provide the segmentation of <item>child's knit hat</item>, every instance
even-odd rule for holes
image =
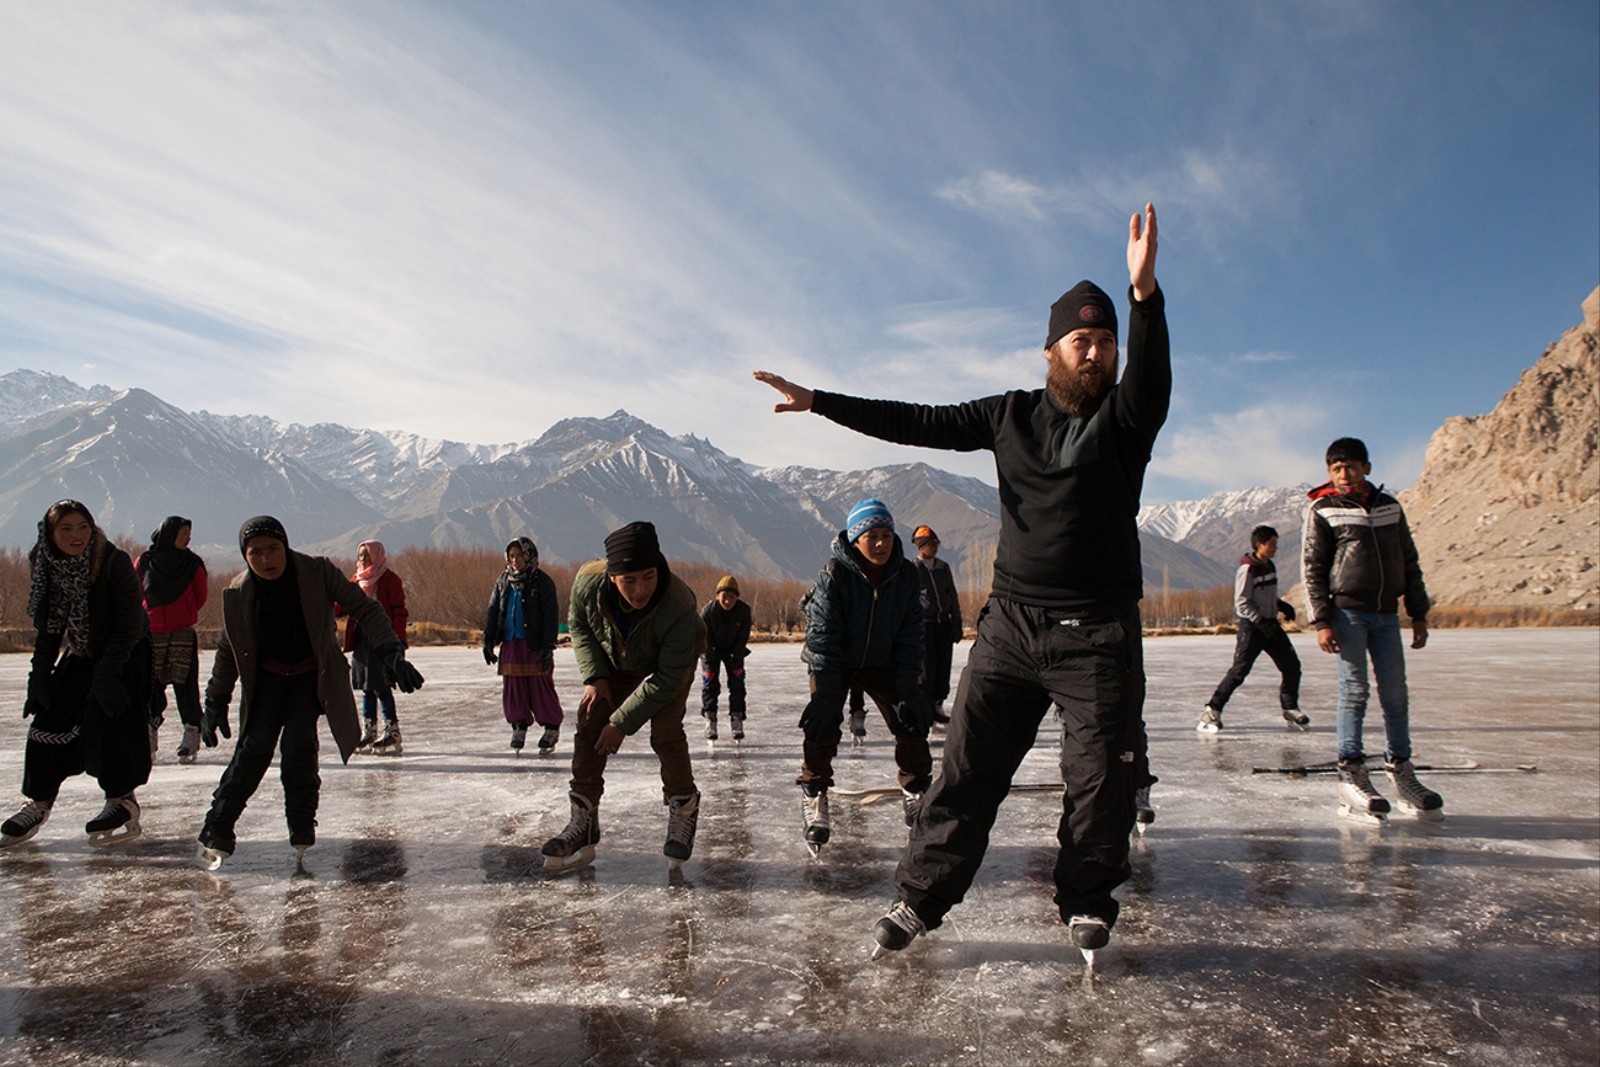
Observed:
[[[846,541],[853,542],[870,529],[881,526],[893,528],[894,520],[887,506],[881,501],[875,498],[868,498],[856,504],[849,512],[846,527]]]
[[[740,591],[737,580],[731,575],[725,575],[718,582],[715,589],[716,594],[724,591],[728,591],[738,595]]]

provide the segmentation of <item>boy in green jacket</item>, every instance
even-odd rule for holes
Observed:
[[[569,631],[585,687],[579,704],[570,792],[571,818],[566,828],[541,847],[547,870],[571,869],[591,863],[600,834],[598,807],[604,791],[604,772],[609,756],[619,750],[626,739],[649,723],[651,746],[661,761],[664,801],[669,810],[665,854],[674,870],[692,855],[700,795],[695,786],[683,720],[699,657],[708,644],[694,591],[670,572],[652,523],[634,522],[606,536],[606,558],[585,564],[577,573],[570,600]]]

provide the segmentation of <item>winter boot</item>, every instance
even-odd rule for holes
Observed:
[[[0,848],[10,848],[29,840],[47,820],[51,812],[52,804],[29,799],[18,812],[0,825]]]
[[[176,752],[177,757],[180,764],[193,764],[196,760],[201,744],[200,731],[196,726],[185,725],[182,738]]]
[[[85,824],[85,831],[89,836],[91,844],[99,846],[116,844],[141,836],[140,818],[141,810],[132,792],[121,797],[107,797],[105,805],[99,815]]]
[[[676,869],[691,856],[697,828],[700,795],[698,791],[692,794],[668,798],[665,802],[669,809],[666,839],[662,853],[669,859],[671,868]]]
[[[1423,821],[1441,821],[1444,817],[1442,796],[1421,784],[1416,777],[1411,759],[1386,762],[1386,769],[1398,795],[1398,800],[1401,810]]]
[[[403,741],[401,731],[396,721],[386,720],[382,735],[373,743],[371,751],[374,755],[398,756],[403,754]]]
[[[1338,796],[1340,803],[1339,815],[1352,820],[1373,825],[1381,825],[1390,809],[1388,801],[1379,794],[1371,783],[1367,767],[1363,759],[1340,759],[1338,763]]]
[[[829,803],[826,788],[809,784],[801,786],[802,798],[803,837],[812,855],[819,855],[822,846],[828,842],[830,835]]]
[[[1207,704],[1196,726],[1196,731],[1204,733],[1219,733],[1223,727],[1221,711]]]
[[[208,821],[198,836],[196,852],[196,860],[207,870],[214,871],[220,868],[224,860],[231,856],[236,846],[236,839],[232,830],[221,830],[213,827]]]
[[[1306,732],[1310,722],[1309,718],[1297,709],[1284,709],[1282,715],[1289,729],[1297,729]]]
[[[364,721],[364,728],[363,733],[356,746],[355,752],[370,752],[378,737],[376,717],[366,717]]]
[[[559,740],[560,730],[559,726],[550,725],[545,727],[542,735],[536,746],[541,754],[549,754],[554,750]]]
[[[519,751],[524,748],[527,729],[527,723],[516,723],[512,725],[512,734],[510,744],[512,750]]]
[[[601,838],[597,804],[574,792],[569,792],[571,813],[569,823],[561,833],[547,841],[541,848],[545,868],[552,871],[571,869],[589,865],[594,859],[594,847]]]
[[[908,903],[896,900],[885,916],[878,921],[874,929],[875,946],[871,957],[876,960],[888,952],[902,951],[917,937],[926,932],[926,925]]]

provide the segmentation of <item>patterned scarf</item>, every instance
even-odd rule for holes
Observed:
[[[527,566],[520,570],[516,570],[508,563],[504,573],[509,586],[526,592],[537,569],[538,554],[536,545],[530,538],[520,537],[506,544],[507,555],[511,547],[518,546],[522,548]]]
[[[369,555],[369,563],[365,566],[357,565],[353,578],[370,597],[378,581],[389,569],[385,549],[381,542],[373,540],[362,541],[358,547],[367,547]]]
[[[95,526],[86,550],[76,558],[64,555],[50,542],[45,521],[39,522],[39,541],[30,553],[31,577],[28,607],[30,617],[39,621],[42,609],[46,612],[42,627],[46,633],[64,634],[67,652],[88,655],[89,631],[88,608],[92,563],[103,541],[103,533]]]

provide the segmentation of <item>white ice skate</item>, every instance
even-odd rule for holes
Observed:
[[[89,837],[91,845],[102,847],[124,843],[140,836],[142,832],[140,821],[141,809],[133,793],[118,797],[108,797],[101,813],[85,824],[85,830]]]
[[[552,872],[576,869],[592,864],[600,834],[597,805],[573,791],[569,796],[571,814],[568,825],[562,832],[545,843],[541,848],[545,869]]]
[[[810,853],[814,857],[819,856],[823,845],[827,843],[831,835],[828,796],[826,790],[820,789],[811,793],[810,787],[802,786],[802,823],[803,837]]]
[[[382,735],[372,743],[371,751],[373,755],[388,756],[398,756],[403,755],[403,742],[402,735],[397,723],[389,722],[385,726]]]
[[[209,847],[203,843],[197,843],[196,852],[196,860],[205,870],[214,871],[219,870],[224,861],[231,856],[231,852],[217,848]]]
[[[32,838],[47,820],[51,812],[52,804],[29,799],[17,813],[0,825],[0,848],[10,848],[21,844]]]
[[[1217,734],[1223,729],[1222,712],[1208,704],[1204,709],[1195,729],[1202,734]]]
[[[1370,826],[1382,826],[1390,809],[1388,801],[1372,786],[1365,762],[1359,759],[1347,760],[1341,759],[1338,764],[1338,793],[1340,817],[1349,821]]]
[[[1105,947],[1109,942],[1110,930],[1109,925],[1102,919],[1092,916],[1072,916],[1068,922],[1069,937],[1082,954],[1090,971],[1095,967],[1097,951]]]
[[[548,755],[554,752],[559,740],[560,728],[554,725],[545,727],[541,737],[537,744],[537,749],[540,755]]]
[[[1443,800],[1439,794],[1424,786],[1417,780],[1412,763],[1410,759],[1386,763],[1387,772],[1397,791],[1397,799],[1400,809],[1421,821],[1433,822],[1442,821],[1444,817]]]
[[[181,741],[176,751],[177,758],[180,764],[188,765],[196,762],[201,743],[200,731],[197,727],[185,725]]]
[[[669,798],[666,802],[669,809],[667,832],[663,853],[669,860],[669,870],[678,870],[691,856],[697,828],[700,793]]]

